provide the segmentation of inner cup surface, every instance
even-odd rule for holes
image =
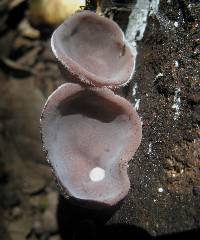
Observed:
[[[63,23],[55,32],[53,36],[53,46],[54,52],[59,59],[75,73],[78,75],[83,76],[90,82],[96,83],[93,85],[118,85],[126,83],[131,77],[134,67],[134,58],[132,50],[125,41],[123,33],[115,23],[103,17],[97,16],[96,14],[87,12],[76,14],[68,21]]]
[[[48,130],[50,138],[48,141],[49,156],[54,160],[53,165],[61,181],[72,195],[77,198],[84,199],[101,200],[114,198],[123,191],[122,182],[123,184],[119,163],[129,141],[132,137],[132,125],[129,117],[123,108],[114,102],[110,101],[94,92],[84,90],[62,100],[57,107],[57,114],[52,115]]]

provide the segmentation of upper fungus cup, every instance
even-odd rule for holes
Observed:
[[[86,203],[89,207],[96,206],[114,206],[127,195],[130,185],[129,179],[127,173],[128,161],[132,158],[140,143],[142,134],[140,118],[135,110],[129,102],[123,98],[115,94],[110,90],[106,88],[85,88],[77,84],[71,83],[67,83],[60,86],[48,99],[44,108],[41,119],[42,137],[45,149],[47,153],[47,157],[52,167],[54,174],[64,193],[73,199]]]
[[[135,68],[136,50],[131,47],[126,40],[122,31],[118,25],[113,21],[89,11],[83,11],[73,15],[56,29],[52,35],[51,44],[53,52],[58,60],[68,69],[68,71],[76,76],[77,80],[97,87],[105,86],[111,88],[116,88],[127,84],[131,78]]]

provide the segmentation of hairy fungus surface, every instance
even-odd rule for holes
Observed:
[[[99,87],[104,86],[111,87],[117,87],[125,85],[131,78],[134,71],[135,65],[136,52],[129,45],[125,38],[123,33],[117,24],[113,21],[89,11],[82,11],[84,12],[77,13],[72,16],[55,30],[52,36],[51,43],[53,51],[58,60],[68,69],[68,71],[76,76],[78,80],[91,85]]]
[[[138,114],[129,102],[123,98],[115,94],[110,90],[105,88],[101,89],[95,88],[86,89],[77,84],[67,83],[59,87],[48,99],[43,111],[41,119],[42,135],[44,146],[47,153],[47,157],[53,169],[53,171],[64,193],[78,200],[84,200],[91,203],[91,202],[109,206],[113,206],[121,200],[127,195],[130,185],[127,173],[128,162],[132,157],[139,145],[141,140],[141,123]]]

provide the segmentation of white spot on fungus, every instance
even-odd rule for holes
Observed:
[[[94,167],[96,168],[93,168],[90,172],[89,176],[92,181],[97,182],[103,180],[105,176],[105,170],[99,167]]]
[[[161,193],[165,190],[161,187],[159,189],[158,187],[158,192]]]

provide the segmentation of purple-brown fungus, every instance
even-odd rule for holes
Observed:
[[[84,201],[90,205],[94,204],[106,206],[114,206],[127,195],[130,185],[127,173],[128,161],[130,160],[140,144],[142,132],[140,119],[136,111],[128,101],[117,95],[107,88],[85,88],[77,84],[71,83],[67,83],[60,86],[48,99],[43,111],[41,119],[42,135],[44,146],[47,153],[47,157],[52,167],[55,176],[64,193],[73,199]]]
[[[98,87],[106,86],[107,87],[113,88],[125,85],[131,78],[134,71],[135,65],[136,53],[129,45],[125,38],[123,33],[117,24],[113,21],[89,11],[82,11],[84,12],[77,13],[72,16],[57,28],[53,34],[51,41],[51,45],[54,53],[57,58],[67,69],[70,73],[76,76],[77,80]]]

